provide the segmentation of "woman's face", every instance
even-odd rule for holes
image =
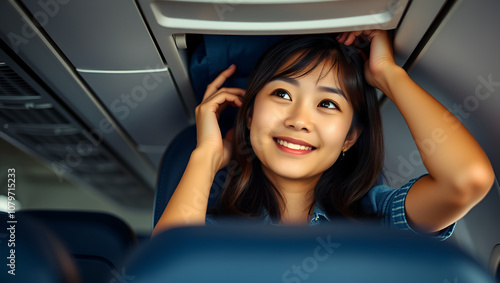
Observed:
[[[359,134],[354,128],[348,137],[353,115],[353,107],[341,89],[334,69],[320,79],[322,68],[329,69],[323,63],[308,74],[299,78],[278,78],[265,85],[257,95],[255,99],[252,117],[248,121],[250,128],[250,138],[253,150],[263,165],[263,170],[270,179],[269,173],[285,179],[319,179],[322,173],[334,164],[341,153],[342,149],[347,150],[353,145]]]

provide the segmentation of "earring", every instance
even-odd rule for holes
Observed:
[[[341,155],[340,160],[343,160],[345,156],[345,152],[344,147],[341,152]]]

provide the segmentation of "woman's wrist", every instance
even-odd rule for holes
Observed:
[[[206,148],[201,147],[197,147],[191,154],[190,159],[191,160],[196,164],[199,166],[203,166],[211,172],[211,176],[214,177],[217,172],[218,172],[220,165],[221,156],[220,156],[212,150],[210,150]]]
[[[380,74],[377,87],[390,99],[393,100],[394,98],[394,93],[395,85],[401,82],[406,77],[408,77],[408,75],[404,69],[397,65],[395,65],[385,69],[381,74]]]

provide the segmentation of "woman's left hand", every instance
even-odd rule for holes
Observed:
[[[362,37],[370,42],[370,52],[368,60],[365,65],[365,75],[367,82],[371,85],[384,91],[386,85],[385,78],[387,73],[399,67],[394,61],[392,45],[387,31],[383,30],[365,30],[363,31],[357,31],[341,33],[337,38],[338,42],[347,45],[353,44],[358,37]]]

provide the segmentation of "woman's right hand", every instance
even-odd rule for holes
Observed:
[[[212,83],[208,85],[202,101],[196,108],[195,112],[197,132],[197,149],[204,151],[208,157],[214,157],[215,173],[229,163],[231,152],[231,145],[230,141],[232,133],[231,129],[223,140],[218,121],[219,117],[223,110],[230,106],[240,107],[242,104],[242,98],[245,94],[245,90],[238,88],[220,88],[226,80],[236,71],[236,65],[231,65],[228,69],[224,70]]]

